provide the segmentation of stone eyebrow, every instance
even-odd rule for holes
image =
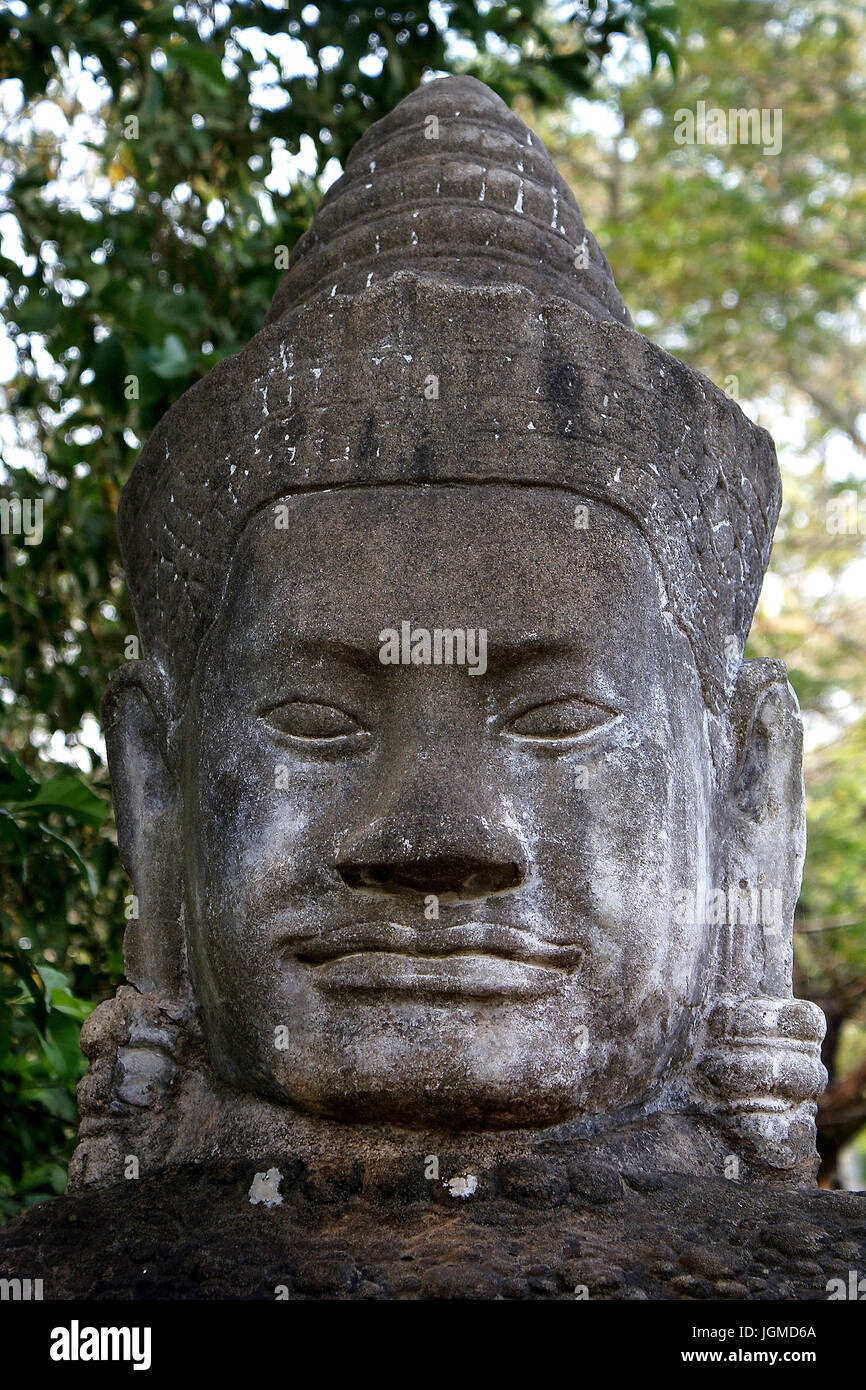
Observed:
[[[501,670],[539,664],[546,661],[573,660],[581,656],[581,648],[567,642],[527,635],[524,639],[502,641],[488,635],[487,661],[489,669]]]
[[[309,656],[317,665],[323,654],[328,660],[371,672],[379,672],[382,668],[378,658],[378,629],[371,635],[356,643],[327,634],[310,631],[291,637],[292,651],[302,656]]]

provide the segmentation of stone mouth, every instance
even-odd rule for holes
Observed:
[[[315,938],[298,942],[296,938],[287,946],[286,954],[303,964],[322,966],[343,959],[368,955],[380,957],[402,957],[409,960],[440,961],[458,956],[465,960],[491,960],[522,965],[550,972],[572,974],[580,965],[585,952],[576,944],[558,944],[545,940],[532,931],[503,924],[475,921],[420,929],[388,921],[352,923]]]
[[[481,999],[531,999],[561,991],[564,973],[560,968],[523,961],[490,952],[457,951],[439,955],[367,950],[336,956],[315,966],[316,983],[327,990],[416,996],[433,995]]]

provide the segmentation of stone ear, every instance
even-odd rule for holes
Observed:
[[[793,919],[801,881],[805,851],[805,799],[802,762],[803,737],[798,704],[781,661],[760,660],[744,662],[730,706],[732,746],[724,792],[724,834],[719,870],[724,880],[728,911],[718,939],[718,973],[699,1062],[705,1111],[722,1124],[734,1148],[745,1155],[756,1171],[782,1170],[808,1178],[816,1166],[814,1117],[816,1100],[827,1080],[820,1058],[824,1019],[816,1005],[792,998]]]
[[[803,734],[797,698],[787,679],[784,663],[772,660],[744,660],[731,702],[730,719],[737,745],[737,761],[732,792],[740,813],[759,823],[773,819],[786,807],[796,804],[802,814],[803,790],[802,754]]]
[[[760,932],[750,942],[734,922],[729,951],[729,986],[743,992],[791,997],[793,915],[801,884],[806,844],[802,725],[795,693],[787,680],[784,663],[770,660],[744,661],[730,707],[733,753],[726,789],[727,829],[724,874],[728,891],[754,904]]]
[[[150,662],[132,662],[115,675],[103,701],[103,717],[117,827],[120,856],[132,882],[132,898],[127,900],[128,925],[123,946],[127,978],[143,993],[155,989],[177,997],[183,982],[182,885],[178,779],[173,765],[171,705],[167,684],[159,668]]]

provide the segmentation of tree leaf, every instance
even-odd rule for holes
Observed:
[[[98,828],[104,820],[108,811],[107,804],[76,776],[64,773],[55,775],[40,785],[35,795],[26,799],[10,803],[10,810],[17,815],[34,811],[56,810],[70,816],[78,822]]]
[[[185,44],[171,47],[168,51],[168,67],[173,68],[182,67],[210,92],[218,96],[224,95],[229,85],[228,80],[222,70],[221,56],[212,50],[194,47]]]

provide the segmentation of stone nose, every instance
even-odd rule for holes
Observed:
[[[348,886],[359,891],[404,896],[412,894],[429,895],[460,901],[482,898],[518,888],[525,881],[525,868],[514,859],[479,858],[459,853],[413,858],[399,852],[393,856],[371,860],[343,859],[337,866],[339,874]]]
[[[519,889],[531,875],[532,855],[514,807],[503,796],[494,779],[472,756],[452,761],[442,757],[419,757],[416,747],[404,747],[389,767],[386,780],[372,786],[370,800],[337,845],[336,869],[345,884],[359,892],[411,896],[432,894],[453,902],[475,900]]]
[[[494,795],[485,798],[482,786],[476,782],[474,799],[468,802],[458,776],[449,785],[450,796],[432,795],[433,787],[404,789],[366,821],[349,829],[337,857],[336,869],[346,885],[360,892],[401,895],[432,894],[458,900],[477,899],[518,889],[530,875],[531,855],[514,816]]]

